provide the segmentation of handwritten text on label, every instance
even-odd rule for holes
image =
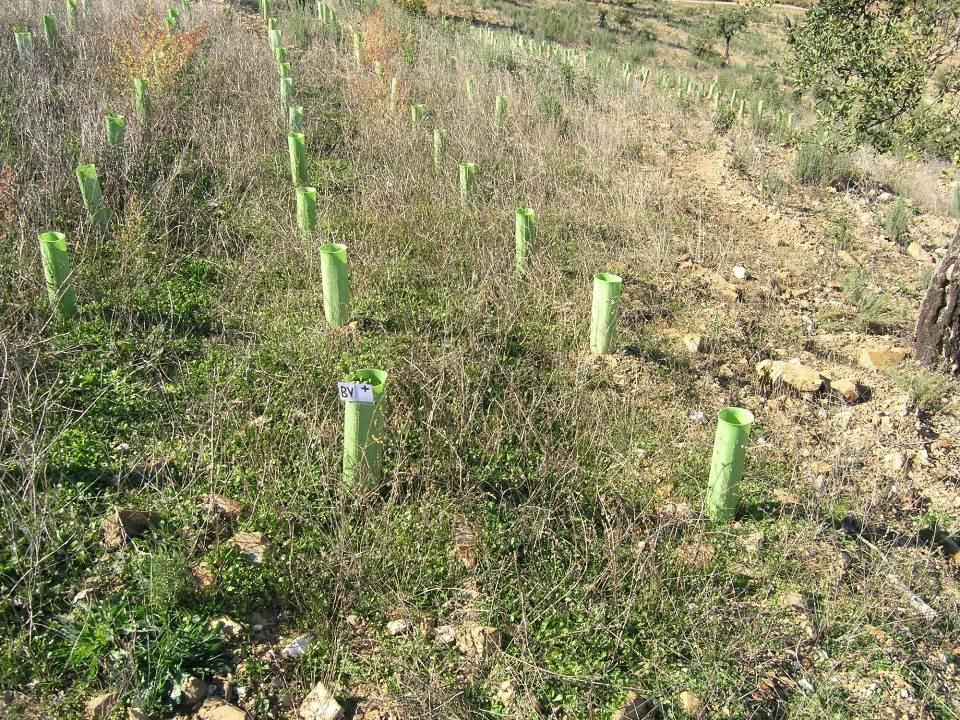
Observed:
[[[373,388],[370,384],[358,382],[338,382],[338,393],[340,401],[345,402],[354,402],[368,404],[374,404],[374,399]]]

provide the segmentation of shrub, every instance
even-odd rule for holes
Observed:
[[[111,73],[116,89],[121,92],[132,88],[134,78],[139,77],[147,79],[153,92],[161,92],[172,85],[189,62],[198,46],[207,35],[208,29],[205,24],[184,33],[171,33],[165,28],[162,15],[152,10],[144,10],[130,20],[128,36],[106,36],[105,40],[114,56],[114,66]]]
[[[364,62],[370,63],[379,62],[385,66],[401,51],[407,40],[404,35],[389,23],[383,12],[375,11],[365,18],[359,29],[362,38]]]
[[[702,29],[690,37],[690,51],[694,56],[703,59],[717,55],[716,54],[713,47],[715,37],[710,33]]]
[[[427,8],[425,0],[393,0],[393,4],[400,9],[405,12],[412,15],[427,15]]]
[[[284,37],[290,44],[296,47],[306,47],[309,43],[313,34],[314,22],[311,12],[304,7],[296,4],[293,4],[284,24]]]
[[[950,397],[956,390],[956,383],[941,373],[908,367],[894,369],[890,373],[891,378],[900,389],[907,393],[914,406],[929,413],[935,413],[941,411],[950,401]]]
[[[800,144],[795,157],[794,174],[799,183],[810,185],[851,185],[855,180],[855,173],[847,156],[828,144],[819,142],[815,140],[808,140]]]
[[[898,197],[895,202],[891,205],[887,211],[885,219],[885,229],[888,239],[899,244],[905,244],[909,238],[912,212],[910,205],[904,198]]]
[[[736,110],[727,103],[723,102],[718,105],[714,113],[713,122],[714,129],[717,133],[724,134],[730,130],[734,125],[736,121]]]
[[[549,124],[553,124],[562,134],[567,130],[567,122],[561,101],[554,95],[547,93],[542,93],[539,98],[539,108],[543,121]]]
[[[833,243],[835,249],[849,251],[853,249],[854,243],[854,238],[851,223],[848,217],[839,214],[828,217],[829,224],[825,230],[825,234]]]
[[[843,289],[851,302],[856,308],[857,312],[853,323],[856,330],[863,332],[886,332],[903,321],[901,313],[891,305],[890,297],[881,290],[874,289],[859,269],[853,269],[843,281]]]

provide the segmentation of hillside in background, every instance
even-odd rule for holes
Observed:
[[[768,6],[733,40],[729,64],[710,26],[720,8],[692,3],[445,3],[420,14],[417,2],[272,6],[275,28],[245,3],[5,2],[0,10],[0,376],[0,718],[252,719],[589,718],[829,718],[939,720],[960,716],[960,391],[953,378],[918,367],[909,352],[921,295],[958,222],[953,166],[862,150],[841,156],[820,145],[809,102],[785,85],[786,29],[803,11]],[[737,511],[727,519],[712,512],[707,489],[719,412],[732,406],[752,413]],[[596,274],[622,278],[620,301],[595,308]],[[378,404],[344,403],[338,383],[360,377]]]

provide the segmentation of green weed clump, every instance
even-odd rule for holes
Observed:
[[[886,292],[874,288],[860,269],[856,268],[848,274],[843,283],[843,289],[856,309],[853,325],[858,331],[883,333],[887,332],[903,322],[902,313],[894,306],[890,297]]]
[[[719,134],[725,134],[733,127],[737,119],[737,114],[735,109],[729,105],[721,102],[716,109],[713,115],[713,126],[715,131]]]
[[[909,203],[902,197],[898,197],[895,201],[888,209],[885,216],[884,225],[886,234],[889,240],[900,245],[906,244],[909,239],[913,212]]]
[[[794,176],[801,184],[814,186],[833,185],[841,185],[848,186],[855,181],[856,174],[847,155],[839,151],[829,143],[825,143],[814,140],[808,140],[801,143],[796,153],[794,167]]]
[[[929,413],[936,413],[942,411],[949,403],[952,395],[957,389],[957,383],[942,373],[917,367],[904,366],[891,371],[891,377],[899,388],[908,394],[913,405],[917,408]]]

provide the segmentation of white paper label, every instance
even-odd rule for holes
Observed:
[[[338,393],[340,401],[345,402],[354,402],[368,404],[375,404],[374,395],[372,385],[366,383],[356,382],[338,382]]]

